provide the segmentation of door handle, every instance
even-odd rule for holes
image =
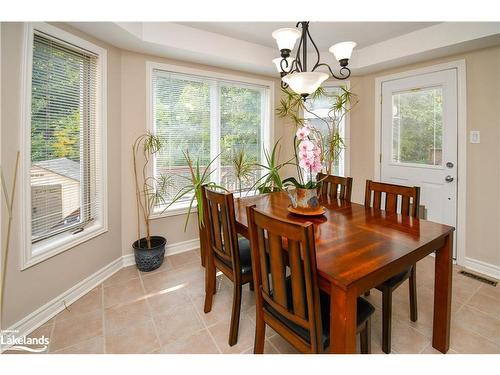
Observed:
[[[455,180],[454,179],[451,175],[449,175],[445,177],[445,181],[447,182],[451,182]]]

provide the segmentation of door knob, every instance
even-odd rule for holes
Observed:
[[[454,179],[451,175],[449,175],[445,177],[445,181],[447,182],[451,182],[455,180]]]

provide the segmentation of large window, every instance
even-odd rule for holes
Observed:
[[[311,125],[325,135],[328,133],[328,127],[324,120],[331,122],[329,118],[329,113],[330,109],[335,102],[335,96],[341,93],[341,88],[337,86],[326,86],[325,88],[326,95],[313,99],[309,99],[306,103],[310,112],[312,113],[305,112],[304,117],[309,121]],[[339,135],[344,139],[344,146],[341,151],[339,156],[335,163],[333,170],[333,174],[341,176],[344,176],[349,173],[348,168],[348,151],[349,141],[348,122],[344,114],[338,124]]]
[[[101,155],[102,129],[103,125],[99,115],[99,97],[102,90],[100,78],[101,56],[74,44],[74,40],[64,42],[56,29],[48,28],[57,35],[48,34],[42,25],[39,30],[36,26],[31,32],[29,42],[31,48],[27,51],[30,67],[27,97],[27,109],[31,113],[27,117],[25,133],[27,137],[26,176],[29,180],[25,200],[29,220],[26,224],[26,238],[31,244],[29,252],[24,260],[27,264],[46,254],[73,245],[76,240],[86,237],[98,227],[103,230],[103,186],[101,182],[103,155]]]
[[[237,151],[243,150],[249,162],[259,163],[262,159],[263,149],[269,138],[269,86],[233,80],[210,77],[199,74],[190,74],[174,72],[156,67],[151,67],[152,85],[151,107],[153,131],[161,138],[162,147],[155,159],[153,174],[157,177],[161,174],[173,176],[175,183],[169,192],[170,198],[186,184],[189,172],[184,154],[187,150],[193,160],[199,159],[200,167],[204,168],[213,158],[218,157],[211,167],[212,172],[210,180],[216,182],[233,191],[239,189],[234,173],[231,161]],[[253,186],[260,172],[256,167],[251,175],[242,181],[242,189],[248,189]]]

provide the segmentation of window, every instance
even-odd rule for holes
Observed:
[[[155,158],[153,174],[157,177],[162,174],[173,176],[175,183],[168,193],[170,198],[187,183],[190,173],[183,153],[188,150],[193,160],[200,158],[200,165],[203,169],[212,159],[219,156],[211,168],[212,172],[210,180],[218,183],[233,191],[239,189],[230,160],[236,151],[244,150],[250,162],[261,162],[264,146],[268,147],[269,133],[269,92],[270,88],[264,84],[258,84],[203,75],[204,71],[193,74],[168,70],[163,67],[151,67],[152,93],[151,115],[153,131],[161,138],[162,148]],[[251,188],[260,175],[260,170],[256,168],[250,177],[242,181],[242,190]]]
[[[430,88],[417,89],[410,91],[400,92],[392,94],[392,105],[393,109],[392,118],[392,163],[416,164],[438,166],[442,165],[443,114],[443,87],[428,87]]]
[[[308,110],[313,113],[304,112],[304,116],[314,128],[318,130],[325,136],[328,132],[328,127],[322,119],[328,120],[328,114],[329,110],[335,101],[334,95],[342,93],[340,87],[336,86],[328,86],[324,88],[327,94],[321,97],[313,99],[309,99],[306,103]],[[339,124],[339,133],[344,141],[344,147],[341,151],[339,157],[334,166],[333,170],[333,174],[341,176],[345,176],[349,173],[348,168],[348,146],[349,140],[348,123],[346,120],[346,116],[343,116]]]
[[[25,267],[55,254],[95,235],[98,230],[103,230],[105,226],[102,176],[104,160],[101,148],[103,140],[103,118],[100,114],[102,107],[100,96],[102,89],[101,79],[103,52],[99,49],[94,52],[83,46],[79,48],[76,38],[47,25],[32,28],[29,34],[27,57],[29,69],[27,76],[26,109],[25,133],[26,137],[25,160],[26,195],[24,200],[27,216],[25,231],[28,251],[24,259]]]

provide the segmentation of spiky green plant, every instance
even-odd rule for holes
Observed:
[[[198,157],[194,162],[187,149],[183,154],[188,166],[190,174],[189,177],[183,176],[179,176],[188,180],[188,184],[182,187],[167,206],[164,208],[163,212],[167,210],[172,205],[184,197],[192,195],[190,199],[184,229],[186,230],[195,199],[197,204],[198,220],[200,228],[204,226],[203,211],[202,186],[206,185],[211,188],[226,190],[225,188],[209,180],[211,175],[215,170],[210,170],[211,165],[216,161],[220,154],[210,161],[206,167],[200,167],[200,158]]]
[[[148,132],[137,137],[132,146],[133,162],[135,183],[137,211],[137,228],[138,242],[142,238],[141,233],[141,216],[144,223],[146,232],[145,237],[148,248],[151,248],[151,236],[150,225],[151,215],[155,207],[165,203],[168,188],[174,185],[172,176],[161,175],[158,177],[148,176],[148,166],[153,157],[161,148],[161,141],[158,136]],[[143,163],[140,173],[138,165],[138,156],[140,152],[143,157]]]
[[[242,193],[242,181],[247,180],[253,176],[254,163],[250,162],[245,149],[243,147],[232,154],[231,162],[234,172],[234,174],[238,182],[238,188],[240,197]]]
[[[344,87],[340,87],[341,93],[329,93],[324,88],[320,87],[308,97],[312,100],[322,97],[329,97],[333,98],[333,103],[330,107],[326,119],[318,116],[314,112],[310,111],[301,95],[297,94],[290,90],[286,89],[282,90],[283,96],[276,111],[278,116],[282,118],[289,118],[296,127],[304,126],[306,120],[303,117],[304,111],[326,124],[327,129],[327,133],[323,134],[314,128],[311,130],[315,131],[320,139],[322,148],[322,161],[326,169],[326,174],[331,174],[334,166],[345,146],[344,140],[341,136],[339,126],[345,116],[358,102],[357,95],[353,93]]]
[[[264,172],[260,178],[255,183],[250,190],[257,189],[261,193],[266,193],[278,191],[282,191],[284,187],[279,171],[286,165],[290,165],[291,159],[283,163],[279,163],[278,161],[281,148],[278,148],[280,140],[278,140],[274,145],[271,151],[264,149],[264,155],[266,160],[265,164],[256,163],[255,166],[262,168]]]

